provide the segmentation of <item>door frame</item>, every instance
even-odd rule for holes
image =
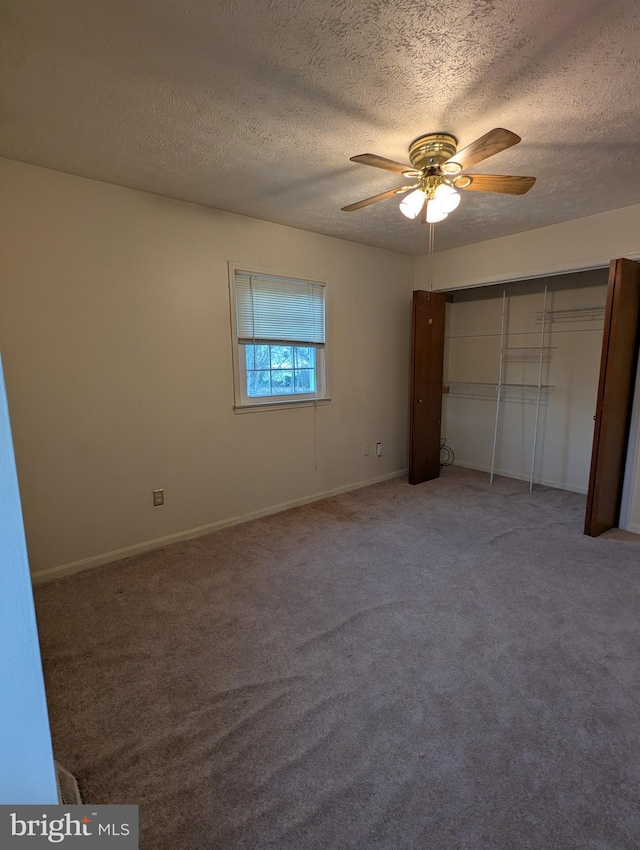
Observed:
[[[628,470],[629,440],[638,362],[638,347],[640,336],[640,262],[619,257],[610,263],[597,399],[584,532],[588,536],[596,537],[619,524],[621,505]]]

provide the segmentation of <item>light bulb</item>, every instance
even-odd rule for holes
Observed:
[[[442,211],[447,214],[454,211],[460,202],[460,195],[455,189],[446,183],[442,183],[435,189],[435,198]]]
[[[405,196],[405,197],[400,204],[400,210],[404,216],[410,219],[415,219],[419,214],[424,204],[426,196],[424,192],[420,189],[418,189]]]
[[[433,200],[429,200],[427,204],[426,217],[427,222],[432,223],[440,222],[447,217],[447,213],[443,211],[437,201]]]

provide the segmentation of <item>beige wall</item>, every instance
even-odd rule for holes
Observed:
[[[608,266],[611,259],[621,257],[640,258],[640,204],[546,227],[438,253],[434,257],[431,273],[433,290],[446,290],[563,273]],[[426,289],[429,276],[429,262],[427,256],[416,259],[415,274],[415,289]]]
[[[0,240],[1,244],[0,333],[31,566],[35,573],[99,562],[151,542],[228,522],[395,473],[406,468],[410,314],[414,261],[408,257],[0,159]],[[311,408],[234,415],[227,264],[230,260],[327,282],[327,353],[330,405]],[[151,490],[165,487],[166,506],[152,508]],[[374,442],[384,442],[383,458],[375,458]],[[366,459],[361,452],[365,442],[373,448]]]

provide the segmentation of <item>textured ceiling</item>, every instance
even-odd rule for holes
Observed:
[[[464,192],[460,208],[436,228],[436,248],[454,247],[640,202],[640,85],[640,14],[635,0],[458,0],[454,3],[412,0],[205,0],[4,0],[0,6],[0,155],[92,178],[410,254],[426,254],[428,228],[402,218],[394,199],[349,214],[339,207],[403,183],[395,174],[348,162],[351,155],[368,152],[407,162],[408,142],[425,132],[448,131],[464,146],[493,127],[505,127],[523,137],[521,143],[472,169],[478,172],[536,175],[535,187],[523,197]]]

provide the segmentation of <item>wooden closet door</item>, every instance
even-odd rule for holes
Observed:
[[[439,477],[440,465],[440,447],[444,346],[445,310],[446,294],[415,290],[413,294],[410,417],[409,453],[409,483],[416,484]]]
[[[599,383],[585,525],[585,535],[596,536],[618,525],[638,354],[638,334],[640,311],[640,264],[625,258],[611,261],[609,276]]]

